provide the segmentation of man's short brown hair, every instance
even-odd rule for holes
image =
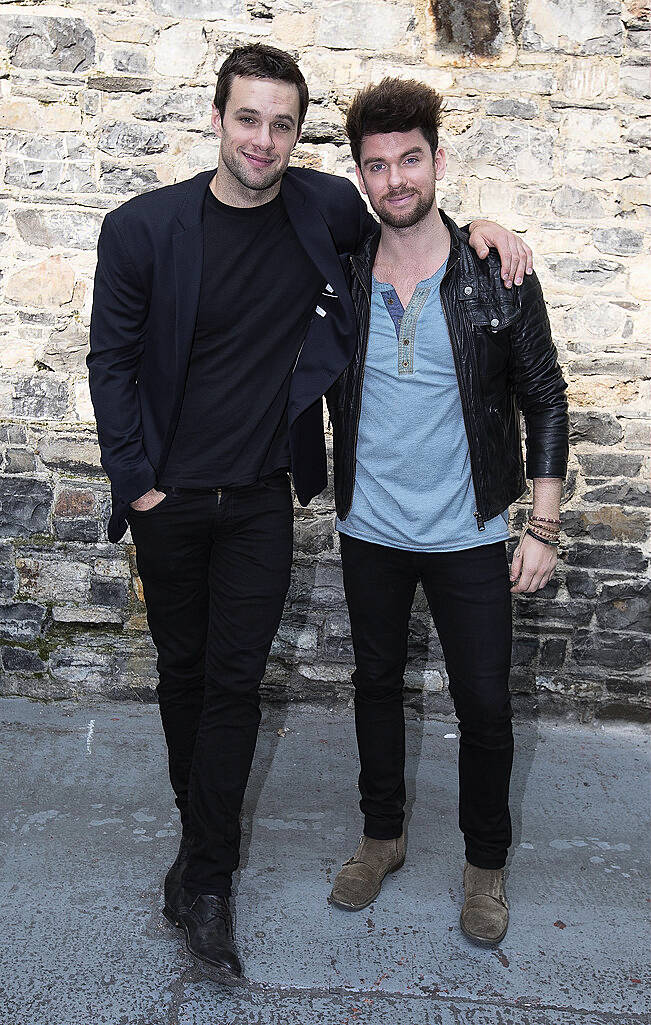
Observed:
[[[265,44],[251,44],[246,46],[235,48],[229,55],[221,66],[218,75],[214,100],[214,104],[223,119],[232,81],[235,76],[284,81],[297,86],[299,96],[299,109],[298,130],[300,131],[309,103],[309,91],[303,75],[294,59],[286,52]]]
[[[443,97],[432,88],[413,79],[405,80],[387,77],[378,84],[367,86],[356,95],[349,110],[346,121],[346,130],[355,162],[359,167],[362,140],[365,136],[378,133],[407,132],[418,127],[431,147],[433,157],[438,147],[438,131],[441,124],[443,108]]]

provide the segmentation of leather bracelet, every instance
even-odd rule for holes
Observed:
[[[528,527],[525,533],[531,536],[538,541],[546,545],[556,547],[558,546],[559,542],[554,540],[546,539],[540,536]]]

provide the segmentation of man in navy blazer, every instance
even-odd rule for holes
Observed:
[[[207,972],[223,982],[240,977],[242,970],[234,940],[230,906],[231,877],[239,862],[239,817],[260,721],[259,686],[287,593],[292,553],[292,501],[289,471],[300,502],[305,505],[327,485],[321,397],[347,366],[355,346],[354,312],[338,255],[355,250],[375,224],[351,181],[310,170],[287,167],[308,106],[308,91],[298,65],[281,50],[258,44],[233,50],[219,71],[211,124],[221,141],[218,168],[133,199],[106,216],[99,239],[88,365],[103,464],[111,482],[113,505],[107,536],[117,542],[130,525],[158,660],[158,697],[168,749],[170,776],[183,826],[179,853],[165,880],[165,916],[185,931],[187,948]],[[531,254],[511,233],[483,221],[470,238],[480,256],[494,243],[502,255],[505,280],[522,274]]]

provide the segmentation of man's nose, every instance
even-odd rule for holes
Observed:
[[[404,182],[404,175],[400,165],[394,165],[389,167],[388,186],[393,189],[399,188]]]
[[[274,144],[269,125],[265,123],[260,123],[254,136],[253,142],[260,148],[265,150],[272,148]]]

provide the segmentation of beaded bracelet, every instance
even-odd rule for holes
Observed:
[[[535,521],[539,522],[552,524],[560,527],[561,522],[560,519],[552,519],[536,515],[532,513],[529,517],[530,521]]]

